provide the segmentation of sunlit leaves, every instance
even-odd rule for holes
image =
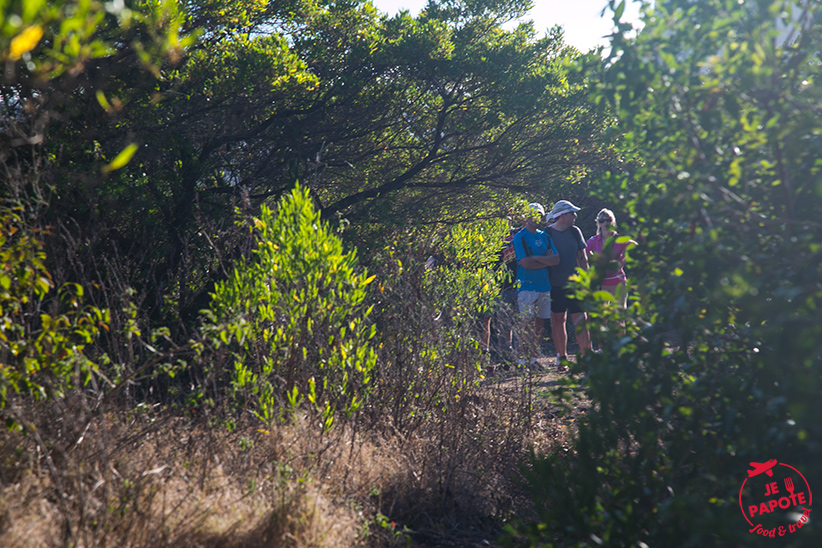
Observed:
[[[108,164],[102,168],[103,173],[108,173],[122,168],[130,161],[138,149],[138,145],[133,143],[132,143],[127,146]]]
[[[368,343],[375,331],[366,321],[370,311],[364,307],[365,289],[373,279],[358,267],[355,254],[344,250],[341,242],[320,218],[306,191],[299,186],[280,202],[276,211],[263,207],[261,217],[252,220],[252,232],[257,243],[252,255],[237,265],[231,278],[215,287],[209,316],[219,320],[204,327],[208,336],[230,347],[236,373],[230,381],[238,401],[250,404],[258,417],[267,422],[278,416],[285,409],[295,409],[304,396],[321,418],[322,429],[332,428],[337,410],[344,411],[349,417],[368,395],[375,356]]]
[[[46,235],[24,224],[24,208],[2,206],[0,210],[0,415],[11,425],[20,418],[2,411],[11,400],[20,396],[41,399],[61,397],[69,390],[84,384],[97,366],[84,353],[86,346],[94,341],[101,331],[108,329],[109,311],[82,305],[83,288],[76,284],[68,284],[60,289],[57,302],[50,313],[37,312],[48,297],[53,298],[53,280],[46,267],[42,239]]]
[[[275,88],[290,85],[313,87],[316,83],[316,78],[306,71],[306,66],[290,48],[284,38],[276,35],[249,38],[241,37],[221,42],[208,49],[194,52],[185,71],[186,87],[196,85],[199,92],[205,91],[208,97],[219,97],[232,94],[253,97],[258,94],[263,96]]]
[[[164,58],[179,57],[182,48],[192,43],[190,39],[181,35],[179,31],[182,21],[179,3],[173,0],[163,0],[159,2],[139,2],[130,9],[113,9],[114,3],[105,3],[98,0],[44,2],[40,0],[27,0],[21,3],[17,2],[3,3],[0,13],[0,58],[12,62],[25,61],[16,68],[43,78],[54,78],[67,71],[75,75],[84,71],[86,61],[110,55],[125,42],[135,51],[149,70],[156,70],[157,63]],[[129,31],[140,26],[144,28],[143,36],[129,36]],[[14,78],[14,65],[9,65],[4,78]],[[117,32],[121,33],[119,39],[112,38]]]
[[[441,264],[436,265],[426,276],[426,291],[441,298],[442,313],[465,317],[478,313],[490,315],[492,307],[499,296],[499,289],[504,276],[509,275],[499,269],[498,256],[504,238],[508,232],[508,222],[503,220],[493,220],[455,225],[439,242],[439,260]]]
[[[31,51],[37,44],[43,36],[43,29],[38,25],[32,25],[24,30],[19,34],[12,38],[8,55],[9,61],[16,61],[20,59],[24,53]]]

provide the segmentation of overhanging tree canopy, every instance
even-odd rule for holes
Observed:
[[[56,104],[46,146],[54,156],[55,189],[61,200],[51,210],[55,219],[72,219],[81,233],[95,242],[93,254],[113,253],[128,257],[130,286],[153,288],[154,311],[163,308],[161,294],[172,292],[180,309],[209,285],[218,269],[214,252],[230,260],[230,241],[220,239],[231,224],[233,209],[273,201],[299,181],[308,187],[324,214],[346,216],[355,226],[373,222],[441,221],[502,204],[511,192],[523,192],[549,201],[548,191],[613,163],[603,132],[612,120],[587,98],[585,73],[567,70],[566,62],[578,53],[563,44],[558,30],[539,39],[528,24],[509,29],[500,25],[527,9],[528,1],[431,2],[419,17],[381,15],[369,3],[261,2],[190,2],[184,30],[201,38],[155,70],[156,79],[144,78],[126,61],[140,57],[128,49],[89,63],[82,82],[73,88],[72,101]],[[125,149],[135,153],[129,164],[105,175],[99,169]]]

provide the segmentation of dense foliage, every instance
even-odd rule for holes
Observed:
[[[79,259],[51,254],[52,260],[70,263],[69,278],[88,277],[92,262],[100,265],[97,283],[115,276],[138,293],[142,311],[154,321],[192,323],[208,301],[208,294],[226,266],[237,260],[233,208],[271,206],[300,181],[327,219],[343,218],[352,225],[345,238],[358,244],[369,244],[375,227],[473,217],[474,208],[494,210],[514,192],[548,192],[564,180],[574,181],[614,163],[603,133],[612,120],[586,96],[586,75],[565,70],[564,62],[579,54],[564,45],[558,32],[540,38],[530,25],[502,26],[527,8],[526,1],[434,3],[417,18],[402,14],[389,18],[363,2],[248,2],[187,2],[185,12],[175,12],[177,4],[129,3],[119,11],[109,4],[88,4],[89,25],[100,31],[78,42],[91,41],[55,80],[45,65],[16,63],[15,77],[4,80],[4,118],[17,120],[9,142],[44,143],[32,150],[11,146],[4,155],[27,166],[48,159],[46,171],[52,195],[47,222],[62,226],[78,244]],[[39,60],[51,56],[50,42],[31,40],[24,55]],[[39,12],[27,5],[22,27]],[[80,25],[74,11],[65,28]]]
[[[543,523],[523,530],[526,544],[552,545],[691,546],[767,545],[775,541],[750,534],[739,509],[740,490],[749,462],[774,458],[802,470],[812,487],[822,484],[822,432],[818,418],[822,358],[818,341],[822,338],[820,228],[816,214],[822,195],[820,127],[819,123],[822,17],[818,3],[786,1],[732,2],[721,0],[690,2],[670,0],[647,9],[644,29],[635,40],[617,36],[600,90],[619,112],[621,140],[632,169],[603,181],[601,195],[622,198],[642,229],[641,247],[634,253],[637,298],[627,316],[628,337],[604,330],[605,350],[580,367],[595,407],[580,428],[574,454],[538,460],[531,475]],[[815,546],[818,542],[818,525],[777,540],[783,546]]]

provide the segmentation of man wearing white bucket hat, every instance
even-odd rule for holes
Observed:
[[[586,316],[579,303],[570,293],[567,287],[569,278],[578,267],[588,270],[588,265],[585,240],[580,229],[574,225],[579,208],[567,200],[558,200],[547,217],[553,222],[547,232],[557,249],[560,259],[558,264],[548,269],[551,288],[551,320],[552,336],[557,352],[557,367],[562,369],[566,368],[561,362],[567,358],[567,341],[566,318],[569,311],[575,330],[576,338],[580,348],[580,353],[584,354],[591,349],[590,337],[586,325]]]

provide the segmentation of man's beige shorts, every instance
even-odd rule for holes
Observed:
[[[517,293],[518,304],[520,313],[523,317],[547,319],[550,319],[550,292],[540,292],[523,290]]]

